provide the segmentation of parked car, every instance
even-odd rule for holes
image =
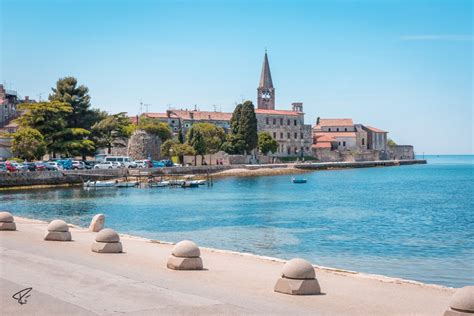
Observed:
[[[35,163],[31,162],[24,162],[24,163],[19,166],[21,166],[21,170],[24,171],[36,171],[36,167]]]
[[[170,160],[161,160],[162,163],[167,167],[173,167],[174,165],[174,163]]]
[[[109,161],[105,162],[99,163],[94,166],[94,169],[115,169],[119,167],[117,162],[114,162]]]
[[[55,161],[60,165],[63,170],[71,170],[73,169],[72,160],[70,159],[60,159]]]
[[[7,161],[5,164],[7,169],[9,172],[13,172],[20,171],[21,168],[20,168],[19,164],[13,161]]]
[[[153,168],[164,168],[165,166],[165,164],[163,162],[159,161],[152,161],[153,165]]]
[[[0,173],[4,173],[8,172],[6,165],[6,163],[4,162],[0,162]]]
[[[42,162],[35,162],[36,171],[44,171],[49,169],[45,166],[47,165]]]
[[[152,162],[150,160],[144,159],[146,160],[137,160],[133,162],[137,165],[138,168],[152,168],[153,166]]]
[[[88,169],[93,169],[91,168],[95,167],[93,166],[99,162],[93,161],[84,161],[85,168]]]
[[[79,161],[75,160],[76,161],[72,161],[72,169],[75,170],[81,170],[86,169],[85,163],[83,161]]]
[[[108,155],[103,158],[103,161],[108,162],[117,162],[121,164],[123,166],[129,168],[137,168],[137,164],[130,159],[130,157],[126,156],[114,156]]]
[[[62,170],[62,169],[61,165],[54,161],[47,161],[49,162],[45,162],[45,164],[48,168],[48,170]]]

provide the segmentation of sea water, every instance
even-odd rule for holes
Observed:
[[[92,189],[70,188],[45,190],[5,191],[0,193],[0,208],[9,210],[16,215],[46,220],[58,218],[86,227],[95,213],[106,214],[106,226],[121,232],[155,239],[175,242],[184,239],[190,239],[204,246],[285,258],[301,257],[319,265],[403,278],[455,287],[474,284],[474,223],[473,182],[474,156],[427,156],[428,164],[392,167],[318,171],[302,175],[309,181],[305,184],[292,184],[290,175],[280,176],[241,178],[234,177],[215,180],[213,187],[201,186],[195,189],[167,188],[140,189],[134,188],[119,189],[113,188]]]

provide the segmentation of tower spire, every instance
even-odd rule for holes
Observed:
[[[273,86],[267,52],[265,47],[265,53],[264,58],[260,80],[258,88],[257,87],[258,107],[260,109],[275,109],[275,90]]]

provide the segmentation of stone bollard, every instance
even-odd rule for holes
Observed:
[[[51,241],[71,241],[71,233],[69,232],[69,228],[67,224],[67,223],[62,220],[56,219],[49,223],[48,228],[47,226],[48,231],[44,238],[44,240]]]
[[[101,214],[96,214],[91,221],[89,228],[89,231],[95,232],[99,232],[100,231],[104,228],[105,220],[105,215]]]
[[[321,293],[319,282],[316,278],[314,267],[307,261],[299,258],[296,258],[286,262],[283,268],[282,275],[278,280],[273,291],[293,295],[312,295]]]
[[[12,214],[6,211],[1,211],[0,214],[0,230],[4,230],[15,231],[16,229],[16,225],[13,218]]]
[[[453,296],[450,303],[450,307],[444,314],[444,316],[470,316],[474,315],[474,286],[465,286],[465,287],[458,289]]]
[[[95,240],[92,244],[92,251],[99,253],[122,253],[122,246],[119,235],[112,229],[107,228],[101,230],[96,236]]]
[[[172,253],[169,258],[167,264],[167,268],[175,270],[203,270],[203,265],[202,261],[200,257],[200,250],[198,246],[193,242],[188,240],[184,240],[177,243],[173,249]]]

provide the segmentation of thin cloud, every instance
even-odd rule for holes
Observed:
[[[408,41],[472,41],[474,40],[474,36],[472,35],[407,35],[401,37],[401,40]]]

